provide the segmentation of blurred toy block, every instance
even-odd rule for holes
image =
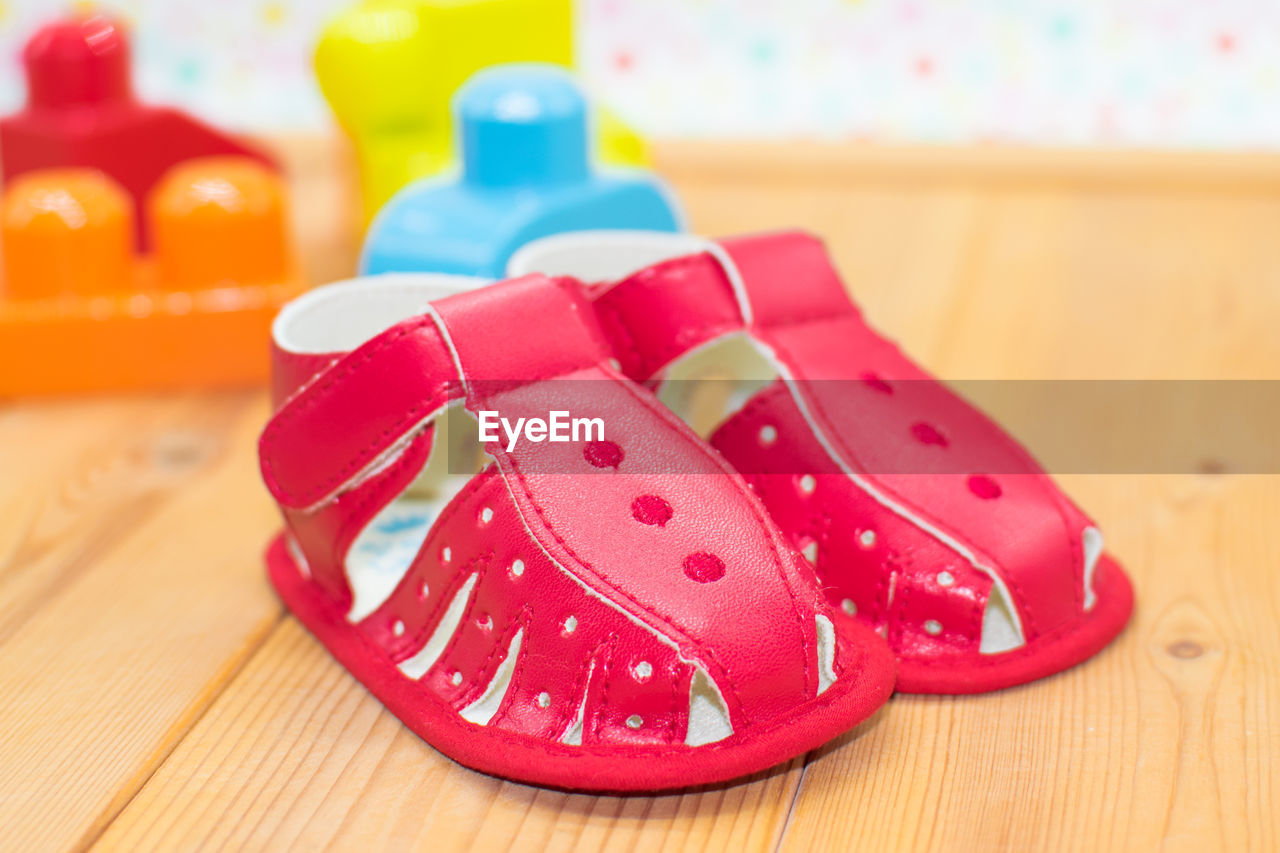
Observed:
[[[239,156],[192,159],[171,168],[148,196],[143,212],[153,236],[153,252],[140,254],[134,246],[135,205],[125,187],[101,170],[81,168],[38,170],[25,173],[7,184],[0,205],[4,268],[0,290],[0,396],[115,390],[212,387],[262,383],[267,379],[269,328],[277,309],[303,290],[287,241],[284,193],[280,177],[257,161]]]
[[[33,170],[67,167],[88,167],[105,173],[132,198],[138,247],[144,250],[149,247],[148,218],[140,214],[147,195],[172,166],[190,158],[218,155],[234,155],[251,158],[267,168],[277,168],[268,156],[234,140],[177,109],[142,104],[133,96],[128,40],[120,26],[104,16],[88,16],[53,23],[36,32],[22,52],[28,93],[26,106],[19,112],[0,120],[0,161],[5,182]]]
[[[681,217],[672,194],[652,173],[639,169],[594,169],[588,154],[586,101],[569,72],[552,65],[509,65],[480,71],[460,89],[455,102],[462,155],[461,176],[423,180],[403,190],[377,215],[366,240],[361,263],[363,273],[422,271],[503,277],[508,258],[528,241],[560,232],[595,229],[681,230]]]
[[[365,0],[341,13],[326,26],[316,50],[315,65],[321,88],[357,151],[365,215],[370,219],[395,193],[413,181],[439,172],[453,161],[453,134],[450,102],[458,88],[477,71],[496,64],[518,62],[544,62],[569,68],[573,63],[573,14],[570,0]],[[637,135],[613,117],[601,114],[597,130],[600,158],[619,165],[648,165],[644,144]]]

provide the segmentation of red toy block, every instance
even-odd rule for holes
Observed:
[[[56,22],[37,31],[23,51],[28,93],[25,109],[0,120],[0,165],[5,183],[30,170],[84,166],[105,172],[132,197],[135,208],[134,220],[139,250],[149,249],[148,218],[141,213],[149,192],[172,166],[192,158],[221,155],[247,156],[278,172],[280,167],[267,155],[233,139],[177,109],[143,104],[133,95],[128,40],[119,24],[99,14]]]

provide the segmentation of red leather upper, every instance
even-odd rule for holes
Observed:
[[[727,333],[746,330],[772,357],[783,377],[723,423],[711,441],[757,489],[774,517],[799,547],[816,546],[816,563],[832,601],[884,630],[900,655],[927,658],[943,654],[978,654],[984,608],[995,582],[1006,586],[1027,643],[1069,625],[1085,611],[1083,532],[1091,523],[1061,492],[1021,447],[989,420],[911,362],[894,345],[869,328],[848,297],[819,240],[798,232],[726,240],[718,251],[663,262],[616,284],[590,287],[601,322],[627,374],[649,381],[680,356]]]
[[[344,613],[352,604],[346,561],[353,540],[414,481],[432,450],[431,418],[453,399],[474,411],[495,410],[511,420],[566,408],[576,417],[601,417],[606,442],[487,444],[493,462],[445,508],[392,593],[355,627],[392,661],[403,664],[421,652],[460,590],[472,589],[456,633],[418,683],[460,712],[478,699],[520,636],[518,662],[492,727],[539,737],[558,739],[583,708],[582,743],[683,743],[687,733],[690,682],[699,667],[716,683],[737,735],[793,712],[823,690],[816,619],[829,612],[812,574],[738,475],[649,393],[625,380],[608,365],[592,311],[573,284],[533,276],[435,302],[432,313],[400,323],[291,389],[261,438],[263,478],[282,508],[308,578]],[[864,650],[836,631],[835,674],[855,672]]]

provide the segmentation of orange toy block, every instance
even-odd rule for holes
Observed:
[[[144,215],[154,239],[151,254],[138,256],[134,249],[134,206],[127,192],[104,173],[89,168],[37,170],[15,178],[0,201],[0,228],[3,234],[3,276],[0,283],[0,396],[115,390],[204,388],[265,383],[268,375],[269,324],[280,306],[304,289],[287,241],[285,193],[278,175],[249,158],[223,156],[188,160],[170,169],[148,196]]]

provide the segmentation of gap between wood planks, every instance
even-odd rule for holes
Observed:
[[[773,846],[774,853],[780,853],[790,828],[795,810],[809,765],[811,759],[818,750],[814,750],[803,755],[799,774],[787,810],[787,814]],[[877,718],[882,711],[878,709],[868,722]]]

